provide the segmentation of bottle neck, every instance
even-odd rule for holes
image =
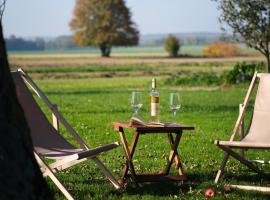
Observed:
[[[157,89],[152,87],[150,94],[152,96],[159,96],[159,91],[158,93]]]
[[[156,89],[156,79],[152,79],[152,91],[155,91]]]

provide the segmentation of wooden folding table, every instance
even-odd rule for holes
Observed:
[[[170,181],[185,181],[187,178],[184,172],[180,157],[177,150],[182,134],[183,130],[194,130],[194,126],[184,125],[177,125],[177,124],[165,126],[159,127],[161,126],[130,126],[128,122],[113,122],[114,127],[117,132],[119,132],[120,137],[125,153],[126,158],[126,162],[122,168],[122,172],[121,179],[124,180],[127,176],[129,170],[133,180],[137,183],[142,182],[149,182]],[[171,148],[168,161],[165,169],[161,171],[163,173],[155,174],[136,174],[132,160],[132,159],[140,135],[145,134],[156,134],[158,133],[164,133],[168,135],[168,140]],[[134,134],[130,146],[128,144],[124,130],[125,129],[134,129]],[[179,175],[169,175],[170,170],[174,160],[175,160]]]

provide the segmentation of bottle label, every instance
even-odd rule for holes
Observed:
[[[151,96],[151,116],[159,116],[159,97],[157,96]]]
[[[151,116],[158,116],[159,114],[159,103],[151,103]]]
[[[157,96],[151,96],[151,100],[150,98],[151,103],[159,103],[159,97]]]

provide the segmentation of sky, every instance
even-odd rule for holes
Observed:
[[[149,34],[170,33],[206,32],[221,32],[218,20],[219,13],[216,2],[209,0],[126,0],[126,4],[132,13],[132,20],[136,23],[141,35]],[[3,24],[4,36],[7,37],[14,35],[18,37],[35,37],[39,36],[44,37],[53,37],[61,35],[71,35],[72,33],[69,27],[69,22],[72,18],[74,8],[76,0],[7,0],[6,7],[3,16]]]

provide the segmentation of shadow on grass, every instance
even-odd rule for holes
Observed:
[[[70,177],[67,175],[65,175],[65,184],[70,192],[74,195],[76,199],[107,199],[105,198],[114,199],[120,199],[123,197],[129,198],[130,197],[133,199],[147,197],[147,196],[151,199],[149,196],[156,197],[160,197],[165,199],[173,197],[173,196],[182,198],[193,199],[204,199],[204,191],[208,188],[213,188],[216,192],[216,198],[221,199],[269,199],[269,195],[252,191],[245,191],[234,189],[229,190],[224,187],[223,183],[219,185],[214,185],[214,179],[215,173],[211,172],[207,173],[201,172],[197,172],[187,173],[188,181],[184,182],[171,182],[149,183],[144,183],[137,187],[129,178],[125,187],[117,190],[113,187],[105,177],[97,177],[97,174],[89,172],[91,173],[87,175],[88,178],[81,179],[77,176]],[[233,177],[242,181],[247,181],[247,184],[254,181],[261,182],[255,174],[250,175],[252,176],[238,175]],[[56,196],[62,198],[62,194],[56,189]]]
[[[227,173],[225,174],[223,179],[226,181],[230,182],[234,182],[238,184],[241,182],[242,183],[251,184],[255,183],[266,186],[265,185],[267,184],[269,187],[270,181],[270,175],[265,175],[254,173],[249,170],[245,170],[240,173],[236,174],[232,173]]]
[[[183,195],[189,194],[190,196],[194,191],[194,194],[199,195],[201,195],[203,189],[209,187],[209,181],[213,179],[213,174],[211,173],[187,173],[188,181],[182,182],[174,182],[144,183],[140,184],[140,187],[136,187],[135,183],[129,182],[128,183],[126,188],[126,192],[131,195],[144,195],[163,196],[172,196],[176,195],[176,196],[180,194]],[[206,180],[208,183],[206,184],[205,185]],[[215,184],[210,184],[211,186]]]
[[[135,184],[129,183],[127,186],[126,191],[128,195],[147,195],[165,197],[174,196],[178,196],[187,197],[195,196],[199,198],[203,197],[204,191],[208,188],[213,188],[216,192],[216,197],[222,198],[228,198],[237,199],[241,197],[240,199],[246,199],[244,198],[253,199],[269,199],[269,194],[256,192],[257,191],[246,191],[235,189],[229,189],[224,187],[224,183],[219,185],[214,184],[215,173],[194,172],[187,174],[189,180],[183,183],[179,182],[172,182],[150,183],[145,183],[140,185],[140,187],[136,187]],[[241,181],[246,181],[245,185],[249,185],[249,183],[253,182],[260,182],[261,180],[258,176],[253,174],[252,176],[239,175],[235,178]]]
[[[181,193],[187,193],[189,190],[190,186],[189,184],[185,184],[169,182],[162,182],[160,183],[146,183],[140,184],[140,187],[136,187],[135,185],[130,183],[127,187],[126,190],[127,194],[132,195],[144,195],[161,196],[179,195],[179,190],[181,190]]]

